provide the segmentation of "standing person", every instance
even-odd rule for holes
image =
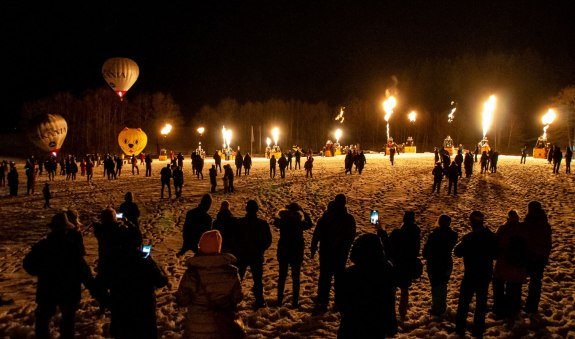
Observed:
[[[366,163],[366,158],[363,151],[360,151],[359,156],[358,154],[358,159],[356,167],[359,174],[362,174],[362,172]]]
[[[3,160],[0,164],[0,187],[5,187],[6,185],[6,173],[8,170],[7,164],[5,160]],[[49,176],[50,178],[50,175]]]
[[[10,169],[7,176],[7,180],[9,188],[10,196],[17,196],[18,194],[19,178],[17,170],[14,162],[10,162]]]
[[[119,213],[123,213],[123,219],[127,220],[132,223],[139,228],[139,223],[140,211],[138,205],[134,201],[134,192],[126,192],[124,198],[124,202],[119,206],[118,211]]]
[[[134,155],[131,156],[132,174],[134,175],[136,172],[139,176],[138,158]]]
[[[234,253],[234,249],[236,245],[237,231],[237,218],[232,215],[228,200],[223,200],[220,206],[220,209],[217,214],[215,219],[212,224],[212,229],[218,230],[222,237],[222,252],[229,253]]]
[[[86,163],[86,174],[87,180],[88,182],[92,181],[93,176],[93,172],[94,164],[91,159],[88,159]]]
[[[349,150],[346,155],[344,161],[345,174],[348,174],[348,172],[351,176],[353,164],[353,157],[352,152],[353,151]]]
[[[499,227],[496,233],[499,250],[494,270],[493,279],[493,312],[496,318],[501,319],[508,318],[511,322],[519,314],[521,307],[521,296],[522,284],[526,277],[526,262],[525,258],[527,254],[526,240],[520,222],[520,218],[516,211],[512,210],[508,212],[507,222],[503,225]]]
[[[83,158],[80,164],[81,174],[81,176],[84,176],[86,172],[86,160],[87,159]],[[38,163],[41,164],[41,162]]]
[[[285,172],[287,165],[287,160],[284,154],[282,153],[279,158],[277,162],[280,170],[280,176],[282,179],[285,178]]]
[[[457,185],[460,174],[460,170],[458,165],[457,165],[455,161],[453,161],[448,169],[448,177],[449,181],[448,190],[448,195],[452,194],[451,193],[452,188],[453,186],[453,195],[457,197]]]
[[[452,218],[444,214],[437,219],[436,227],[430,234],[424,246],[422,254],[427,263],[426,267],[431,287],[432,301],[430,313],[435,316],[441,316],[447,311],[447,297],[448,285],[451,275],[453,267],[452,251],[458,240],[458,234],[450,227]]]
[[[51,196],[50,187],[48,182],[46,182],[42,190],[43,195],[45,202],[43,209],[44,208],[51,208],[50,206],[50,202]]]
[[[291,149],[289,151],[288,149],[287,155],[288,165],[290,170],[292,170],[292,163],[293,153]]]
[[[233,169],[232,169],[230,164],[227,164],[223,167],[225,168],[224,177],[224,186],[227,181],[228,187],[228,192],[233,193],[234,191],[234,174]]]
[[[571,146],[568,146],[566,149],[565,159],[566,161],[566,174],[570,174],[571,173],[570,168],[573,152],[572,151]]]
[[[394,229],[389,236],[390,252],[390,258],[396,270],[396,277],[398,286],[400,290],[399,316],[403,321],[406,318],[409,305],[409,289],[413,280],[420,277],[423,269],[422,264],[419,258],[420,246],[420,228],[415,222],[415,213],[412,211],[405,211],[403,218],[403,225],[398,229]]]
[[[176,168],[174,169],[172,174],[173,180],[174,189],[176,198],[180,198],[182,194],[182,191],[184,183],[184,174],[182,169],[180,166],[176,166]]]
[[[478,162],[478,155],[480,152],[479,144],[477,144],[475,145],[474,156],[474,162]]]
[[[201,176],[202,181],[204,179],[203,175],[204,159],[199,153],[197,156],[196,154],[196,166],[195,164],[196,170],[196,175],[199,180]]]
[[[437,148],[438,147],[434,147],[434,163],[435,163],[439,162],[440,158],[439,156],[439,152]]]
[[[432,169],[432,173],[434,180],[431,193],[434,193],[436,189],[438,194],[439,194],[440,189],[444,174],[443,175],[443,170],[442,166],[440,162],[437,162],[433,170]]]
[[[211,193],[215,193],[216,191],[217,181],[216,179],[217,175],[217,171],[215,165],[212,165],[210,169],[209,170],[209,175],[211,187],[210,191]]]
[[[288,267],[291,267],[291,274],[293,287],[292,290],[292,308],[299,308],[300,272],[304,257],[304,250],[305,246],[304,231],[308,230],[313,226],[310,216],[295,202],[286,206],[286,208],[279,211],[274,220],[274,226],[279,229],[280,234],[277,251],[277,258],[279,265],[279,270],[277,300],[277,306],[281,306],[284,295],[284,290],[288,271]]]
[[[76,179],[76,175],[78,171],[78,166],[75,158],[72,158],[70,161],[70,162],[71,180],[75,181]]]
[[[489,156],[488,156],[486,151],[483,151],[480,159],[481,173],[481,174],[486,173],[487,173],[488,170]]]
[[[35,244],[24,259],[23,266],[27,273],[38,277],[38,281],[36,294],[35,329],[36,338],[47,339],[51,337],[49,326],[51,318],[55,315],[58,308],[62,314],[60,322],[60,338],[74,338],[75,328],[75,314],[81,299],[81,284],[91,289],[93,284],[92,272],[83,257],[78,247],[67,239],[66,230],[71,227],[65,213],[57,213],[49,224],[50,232],[46,238]]]
[[[393,337],[397,332],[397,323],[395,307],[395,288],[393,278],[393,267],[386,257],[383,246],[378,236],[374,234],[363,234],[356,239],[351,250],[350,257],[353,265],[344,270],[341,274],[339,289],[335,301],[341,316],[340,326],[338,332],[338,338],[380,338]]]
[[[121,157],[120,156],[116,156],[115,159],[116,165],[116,169],[115,173],[114,178],[115,179],[121,175],[121,173],[123,165],[123,161]]]
[[[464,161],[465,174],[466,178],[467,178],[471,177],[473,169],[474,161],[473,163],[473,158],[470,152],[468,152],[465,154]]]
[[[490,158],[490,167],[491,173],[496,173],[497,171],[497,165],[499,153],[495,150],[492,151]]]
[[[251,157],[249,153],[246,153],[243,160],[244,174],[245,175],[249,175],[250,170],[252,165],[252,161]]]
[[[266,250],[270,247],[272,240],[271,231],[269,225],[265,220],[258,218],[257,214],[259,210],[259,206],[255,200],[249,200],[246,205],[246,215],[238,220],[237,225],[237,239],[233,254],[238,258],[237,265],[239,271],[240,279],[243,280],[247,268],[250,267],[253,281],[253,292],[255,300],[253,307],[256,309],[267,307],[263,294],[263,284],[262,280],[263,276],[264,254]]]
[[[275,155],[272,155],[270,159],[270,178],[275,178],[276,170],[276,160]]]
[[[177,158],[177,164],[183,171],[184,158],[183,154],[180,152],[179,152],[176,158]]]
[[[35,192],[36,171],[33,162],[32,162],[28,160],[25,166],[25,172],[27,180],[27,195],[34,194]]]
[[[295,154],[295,164],[294,169],[301,169],[301,151],[297,148]]]
[[[459,299],[456,317],[456,333],[461,336],[465,336],[467,324],[467,316],[470,304],[474,295],[476,302],[474,317],[474,321],[473,336],[482,338],[485,328],[485,317],[487,306],[488,288],[492,278],[493,270],[493,262],[497,255],[497,239],[494,233],[484,226],[484,214],[478,211],[473,211],[469,218],[472,231],[463,236],[461,240],[454,249],[454,255],[459,258],[463,258],[464,264],[464,274],[460,288]]]
[[[546,213],[543,209],[541,203],[537,201],[531,201],[528,205],[527,213],[521,228],[525,235],[527,235],[527,274],[529,278],[529,282],[528,295],[526,300],[525,309],[527,313],[533,314],[537,313],[541,295],[542,281],[545,268],[548,264],[552,245],[552,231]]]
[[[167,164],[167,166],[163,168],[160,172],[161,180],[161,197],[163,200],[164,196],[164,189],[167,185],[168,193],[168,199],[172,198],[171,197],[171,185],[170,180],[172,176],[172,171],[170,167],[170,164]]]
[[[241,176],[242,169],[243,163],[243,157],[240,151],[239,149],[235,157],[236,172],[236,176]]]
[[[390,157],[389,157],[392,167],[394,164],[394,158],[396,151],[395,145],[394,147],[393,145],[390,149]]]
[[[314,157],[310,153],[304,165],[304,169],[306,170],[306,178],[311,177],[309,178],[313,178],[313,173],[312,173]]]
[[[344,271],[349,253],[356,234],[356,223],[354,217],[347,212],[346,203],[348,198],[343,194],[338,194],[331,205],[317,222],[313,235],[311,243],[311,259],[314,257],[319,245],[319,253],[320,269],[317,294],[317,298],[314,313],[325,313],[329,304],[329,296],[333,277],[336,297],[338,292],[340,275]]]
[[[145,160],[146,172],[146,177],[151,177],[152,169],[152,159],[150,154],[146,154]]]
[[[210,194],[204,194],[201,199],[200,202],[196,208],[192,209],[187,212],[183,227],[183,243],[181,248],[177,255],[177,256],[181,256],[190,249],[193,253],[198,253],[198,245],[200,238],[204,232],[211,230],[212,219],[208,212],[212,203],[212,198]]]
[[[213,156],[214,162],[217,170],[218,167],[221,174],[222,171],[221,160],[221,157],[218,151],[216,151]]]
[[[555,174],[559,174],[560,165],[562,160],[563,156],[561,149],[558,145],[555,145],[555,146],[552,157],[553,161],[553,173]]]
[[[528,151],[527,149],[527,145],[525,145],[521,150],[521,155],[520,164],[524,164],[526,163],[526,159]]]
[[[177,305],[188,308],[184,324],[184,338],[223,338],[238,339],[246,336],[238,309],[238,305],[243,298],[241,284],[236,266],[236,258],[230,253],[221,253],[222,243],[222,237],[216,229],[202,234],[199,244],[199,253],[186,261],[187,269],[180,281],[178,289],[175,294]]]
[[[111,315],[110,332],[111,336],[119,339],[142,338],[158,339],[156,315],[156,299],[155,290],[168,285],[168,278],[151,256],[146,256],[141,250],[140,243],[128,239],[124,243],[123,248],[114,259],[109,276],[110,306]]]
[[[140,165],[144,165],[145,163],[145,159],[147,155],[143,152],[142,153],[141,152],[139,156],[140,160]]]
[[[553,155],[555,148],[555,146],[551,145],[548,150],[547,155],[547,160],[549,164],[551,164],[554,157]]]
[[[462,176],[462,167],[464,160],[463,155],[461,150],[458,150],[458,152],[456,156],[455,155],[454,160],[458,167],[458,177],[461,178]]]

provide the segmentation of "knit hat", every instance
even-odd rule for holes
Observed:
[[[200,237],[198,248],[199,246],[199,252],[203,254],[217,254],[221,252],[222,240],[222,236],[218,230],[211,230],[202,234],[201,239]]]

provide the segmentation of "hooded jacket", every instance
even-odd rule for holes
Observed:
[[[304,231],[309,230],[312,226],[311,219],[300,210],[283,209],[279,211],[274,223],[275,227],[279,229],[280,233],[278,244],[277,254],[278,260],[286,259],[287,260],[298,260],[303,261],[304,247],[305,249]]]

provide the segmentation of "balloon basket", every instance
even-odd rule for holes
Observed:
[[[534,148],[533,151],[533,158],[546,159],[547,159],[547,149],[545,148]]]
[[[416,153],[416,146],[405,146],[404,149],[404,153]]]

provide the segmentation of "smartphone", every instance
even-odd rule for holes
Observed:
[[[374,225],[377,225],[379,220],[379,215],[377,210],[372,210],[370,216],[370,223]]]
[[[116,218],[119,219],[123,219],[123,213],[116,213]]]
[[[144,258],[150,257],[149,256],[151,251],[151,245],[143,245],[142,248],[142,253],[144,254]]]

